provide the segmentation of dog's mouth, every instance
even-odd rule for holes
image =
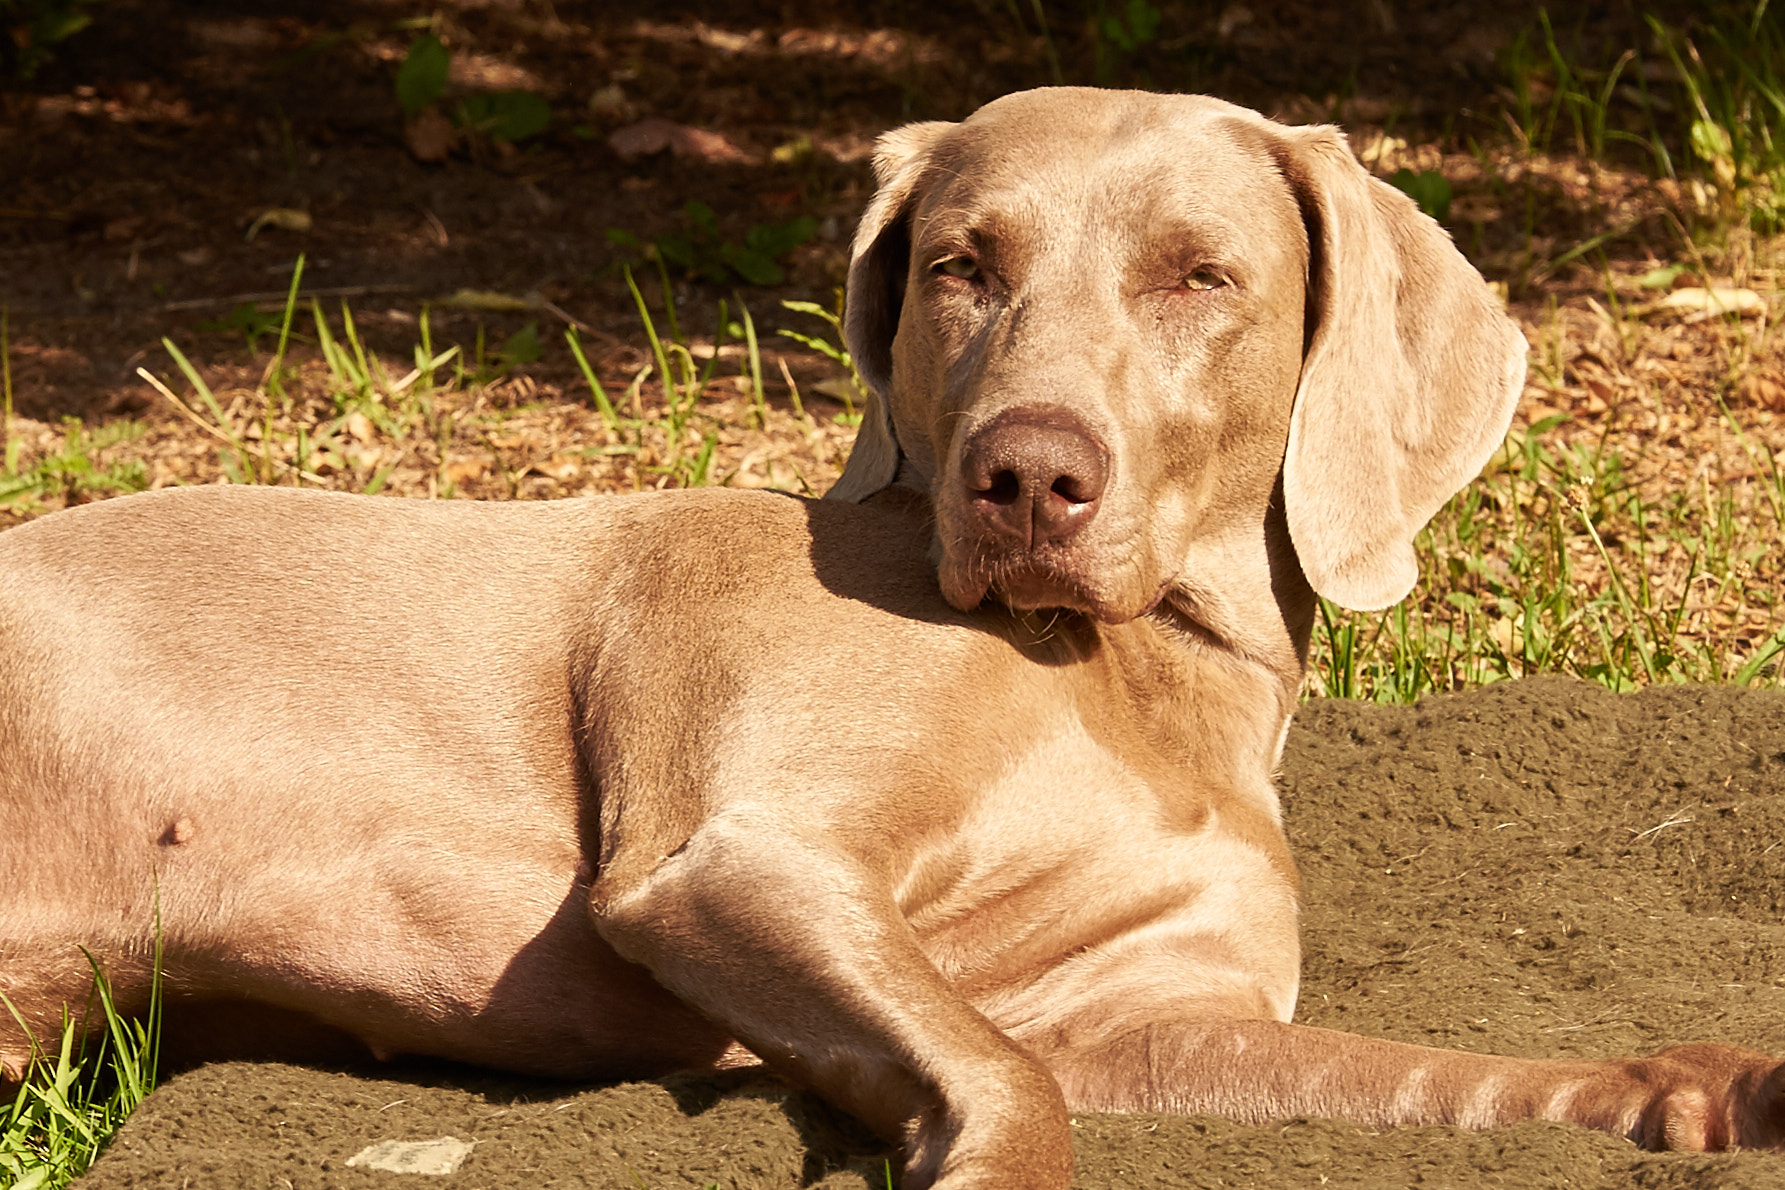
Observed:
[[[1121,624],[1146,614],[1159,604],[1164,588],[1139,598],[1084,581],[1082,573],[1054,558],[1033,556],[955,560],[945,555],[938,572],[946,601],[959,610],[970,611],[990,600],[1017,612],[1063,610],[1082,613],[1104,624]]]

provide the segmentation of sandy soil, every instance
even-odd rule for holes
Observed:
[[[1785,1052],[1785,928],[1778,923],[1785,880],[1785,693],[1675,687],[1619,697],[1561,679],[1532,679],[1394,709],[1341,701],[1308,703],[1291,734],[1281,787],[1306,883],[1304,1022],[1408,1041],[1523,1055],[1613,1055],[1689,1040],[1721,1040]],[[790,1187],[860,1188],[886,1185],[885,1153],[850,1122],[814,1099],[751,1073],[591,1088],[524,1082],[453,1070],[320,1071],[285,1065],[217,1064],[171,1079],[127,1124],[82,1189],[402,1184],[414,1177],[345,1167],[345,1160],[376,1141],[453,1137],[477,1143],[447,1186]],[[1689,1156],[1641,1153],[1622,1141],[1559,1125],[1531,1124],[1478,1135],[1438,1126],[1376,1134],[1345,1123],[1304,1119],[1261,1129],[1200,1117],[1088,1116],[1077,1120],[1078,1187],[1785,1187],[1785,1158],[1756,1154]]]

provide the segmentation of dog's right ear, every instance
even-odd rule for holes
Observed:
[[[956,125],[945,122],[921,122],[891,130],[878,139],[873,163],[878,187],[861,220],[853,244],[845,302],[845,340],[856,367],[871,391],[845,472],[824,498],[857,503],[890,486],[897,477],[901,456],[893,426],[889,402],[892,373],[892,351],[909,268],[911,216],[917,189],[937,140]]]

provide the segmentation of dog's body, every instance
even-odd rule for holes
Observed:
[[[1300,679],[1317,591],[1358,607],[1392,603],[1412,583],[1411,535],[1499,442],[1522,376],[1523,342],[1439,230],[1356,167],[1328,129],[1285,129],[1216,101],[1056,90],[1005,98],[961,125],[917,125],[886,137],[850,277],[850,343],[879,396],[833,503],[711,491],[505,507],[411,504],[309,493],[213,490],[150,494],[51,517],[0,536],[0,986],[41,1037],[86,990],[84,946],[140,1005],[158,918],[172,1003],[202,1023],[173,1037],[203,1051],[351,1043],[557,1075],[620,1075],[737,1061],[741,1045],[908,1145],[907,1185],[1064,1187],[1070,1167],[1066,1109],[1214,1111],[1254,1120],[1317,1112],[1379,1124],[1560,1118],[1680,1148],[1779,1144],[1783,1074],[1762,1054],[1706,1045],[1630,1061],[1541,1063],[1429,1050],[1290,1025],[1298,968],[1294,877],[1271,778]],[[23,1029],[0,1017],[0,1058],[15,1077],[30,1048]]]

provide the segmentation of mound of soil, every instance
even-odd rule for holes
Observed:
[[[1563,679],[1532,679],[1394,709],[1330,700],[1305,706],[1291,733],[1282,779],[1289,829],[1303,864],[1306,910],[1302,1022],[1408,1041],[1509,1054],[1598,1056],[1649,1051],[1677,1041],[1720,1040],[1785,1052],[1785,929],[1779,924],[1785,837],[1785,693],[1680,686],[1619,697]],[[453,1137],[476,1144],[447,1186],[798,1187],[859,1190],[887,1185],[886,1153],[851,1122],[813,1098],[752,1072],[581,1089],[443,1070],[379,1070],[378,1077],[281,1065],[217,1064],[174,1078],[144,1104],[81,1186],[85,1189],[205,1186],[319,1187],[405,1180],[344,1162],[374,1142]],[[1712,1156],[1645,1154],[1618,1139],[1539,1122],[1477,1135],[1441,1126],[1378,1133],[1323,1119],[1254,1128],[1212,1118],[1110,1115],[1076,1119],[1077,1187],[1357,1186],[1538,1187],[1785,1187],[1785,1158],[1750,1153]]]

